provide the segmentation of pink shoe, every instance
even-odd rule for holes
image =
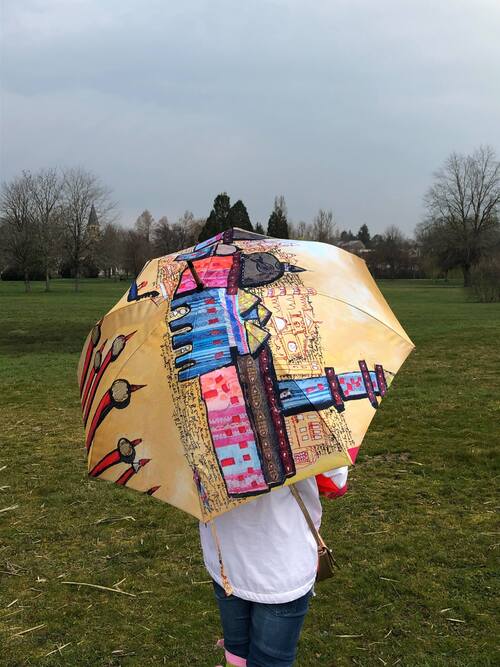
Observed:
[[[231,653],[225,648],[226,667],[246,667],[247,663],[246,659],[235,655]]]
[[[225,648],[226,667],[246,667],[247,663],[245,658],[242,658],[231,653]],[[216,646],[218,648],[224,648],[224,639],[222,638],[217,641]],[[222,665],[218,665],[215,667],[223,667]]]

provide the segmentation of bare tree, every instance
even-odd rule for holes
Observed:
[[[125,241],[126,231],[111,221],[105,225],[102,230],[98,241],[97,260],[98,265],[103,271],[105,277],[110,278],[115,277],[121,265],[123,254],[123,245]]]
[[[284,195],[278,195],[280,196],[275,196],[274,205],[274,210],[279,210],[283,215],[286,219],[288,216],[288,211],[287,206]]]
[[[175,250],[186,248],[196,244],[199,233],[207,220],[201,219],[196,219],[191,211],[186,210],[182,216],[177,220],[176,225],[178,232],[178,237],[177,242],[178,246]]]
[[[445,160],[444,166],[435,173],[435,181],[426,194],[424,200],[428,215],[425,225],[428,230],[442,230],[450,248],[457,255],[457,263],[462,269],[464,280],[464,286],[470,286],[470,270],[487,252],[491,239],[499,225],[500,189],[500,165],[492,148],[482,146],[470,155],[464,155],[453,153]]]
[[[318,213],[314,218],[310,234],[310,239],[321,242],[333,244],[337,241],[338,233],[333,218],[333,212],[330,210],[319,209]]]
[[[34,210],[35,221],[37,226],[38,246],[38,251],[45,275],[46,291],[50,291],[50,272],[60,254],[61,247],[62,227],[61,205],[62,179],[55,169],[42,169],[33,176],[29,181]]]
[[[168,219],[165,217],[160,218],[154,230],[154,245],[156,253],[160,255],[166,255],[196,244],[200,232],[206,221],[195,219],[191,211],[186,210],[182,216],[173,224],[169,223]]]
[[[448,274],[450,270],[458,266],[460,262],[460,255],[452,244],[444,226],[436,225],[431,225],[424,222],[417,225],[415,231],[416,240],[420,248],[420,263],[425,273],[431,275],[444,276],[445,281],[448,281]]]
[[[89,253],[93,254],[97,240],[93,234],[88,233],[88,226],[92,207],[101,223],[109,221],[116,206],[110,201],[110,193],[95,175],[79,167],[65,170],[63,174],[62,201],[62,212],[65,231],[65,239],[75,278],[75,290],[79,290],[79,282],[83,260]]]
[[[296,223],[288,221],[289,238],[299,240],[304,240],[309,238],[310,231],[309,226],[306,222],[302,220]]]
[[[37,265],[38,255],[37,228],[35,211],[32,193],[32,175],[24,170],[21,175],[9,182],[3,184],[0,199],[0,211],[2,226],[1,233],[3,250],[6,256],[23,274],[26,292],[30,291],[30,274]]]
[[[153,243],[156,254],[160,256],[169,254],[175,251],[172,226],[166,216],[162,216],[158,221],[155,227],[153,235]]]
[[[122,263],[127,273],[131,273],[135,278],[139,274],[146,262],[150,258],[146,249],[144,237],[135,229],[128,229],[125,233],[123,244],[123,252]]]
[[[154,230],[156,224],[154,218],[148,209],[145,209],[140,215],[137,219],[135,223],[135,228],[138,233],[143,237],[145,241],[148,246],[151,244]]]
[[[377,238],[370,259],[370,263],[384,275],[387,269],[390,278],[395,278],[399,276],[404,269],[408,267],[409,263],[409,245],[408,241],[398,227],[391,225],[385,230],[384,234]]]

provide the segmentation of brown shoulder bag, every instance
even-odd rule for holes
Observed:
[[[332,551],[325,543],[316,528],[304,503],[296,486],[293,484],[288,486],[292,494],[301,508],[307,523],[317,543],[318,555],[318,566],[316,580],[318,582],[333,576],[335,567],[339,567],[334,558]]]

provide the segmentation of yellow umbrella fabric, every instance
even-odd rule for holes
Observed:
[[[206,521],[264,493],[333,468],[354,463],[361,442],[379,404],[413,345],[376,285],[363,260],[335,246],[316,242],[274,239],[235,228],[226,231],[187,250],[149,261],[123,298],[95,325],[85,341],[78,367],[89,474],[156,497]]]

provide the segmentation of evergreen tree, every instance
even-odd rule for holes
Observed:
[[[229,225],[227,223],[230,210],[230,197],[224,192],[215,197],[212,210],[201,230],[198,239],[200,241],[206,240],[214,236],[225,229],[227,229]]]
[[[259,222],[256,223],[255,232],[259,234],[265,235],[265,231],[261,223]]]
[[[218,231],[222,231],[227,228],[227,219],[229,214],[230,208],[230,199],[226,192],[224,192],[216,196],[214,202],[213,209],[215,213],[218,229]]]
[[[227,227],[236,227],[247,230],[253,231],[253,227],[251,222],[246,208],[244,204],[240,199],[231,207],[227,219]]]
[[[340,237],[340,241],[342,242],[346,242],[351,241],[356,239],[356,238],[350,229],[348,231],[344,230],[341,232]]]
[[[289,238],[289,232],[287,218],[287,211],[285,201],[283,196],[275,197],[274,209],[269,218],[267,231],[267,235],[276,238]]]
[[[366,224],[363,224],[360,228],[357,234],[357,239],[361,241],[362,241],[366,248],[368,248],[369,247],[371,238],[369,230]]]
[[[198,241],[203,241],[208,239],[214,236],[218,233],[216,216],[213,208],[202,228],[200,232],[198,237]]]

